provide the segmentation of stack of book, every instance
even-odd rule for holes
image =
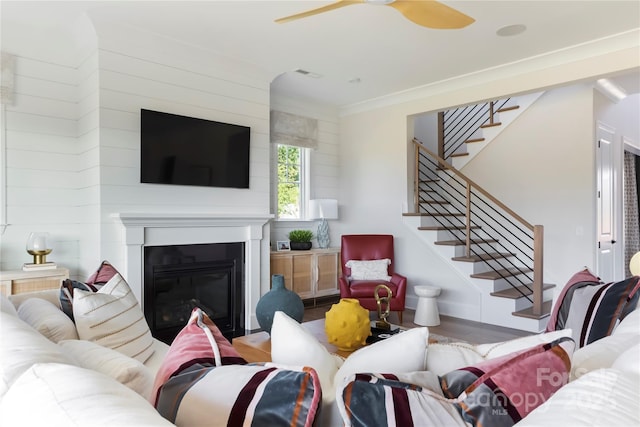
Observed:
[[[41,264],[27,263],[23,264],[22,270],[25,271],[34,271],[41,270],[56,269],[57,267],[56,263],[54,262],[46,262]]]

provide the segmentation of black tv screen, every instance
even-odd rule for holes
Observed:
[[[141,109],[141,183],[147,183],[239,188],[249,188],[250,127],[243,126],[149,110]]]

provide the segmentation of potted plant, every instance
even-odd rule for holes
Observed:
[[[288,237],[290,241],[290,250],[307,250],[311,249],[312,245],[313,234],[312,231],[299,229],[300,230],[293,230],[289,232]]]

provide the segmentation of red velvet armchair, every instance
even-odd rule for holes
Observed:
[[[390,301],[390,310],[398,313],[399,322],[402,323],[402,314],[405,308],[406,278],[394,271],[394,239],[392,235],[372,234],[360,234],[356,235],[342,235],[341,242],[341,259],[342,275],[339,279],[341,298],[357,298],[362,306],[371,311],[377,311],[377,305],[374,294],[375,287],[380,284],[384,284],[392,290],[392,297]],[[391,276],[390,280],[353,280],[351,270],[346,264],[351,260],[361,261],[372,260],[381,260],[386,258],[390,260],[388,267],[388,276]],[[387,297],[386,290],[381,289],[378,296]]]

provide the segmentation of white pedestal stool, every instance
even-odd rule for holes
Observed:
[[[415,292],[418,297],[418,302],[414,318],[414,323],[423,326],[436,326],[440,324],[440,321],[436,298],[440,295],[441,288],[433,286],[415,286],[414,288]]]

